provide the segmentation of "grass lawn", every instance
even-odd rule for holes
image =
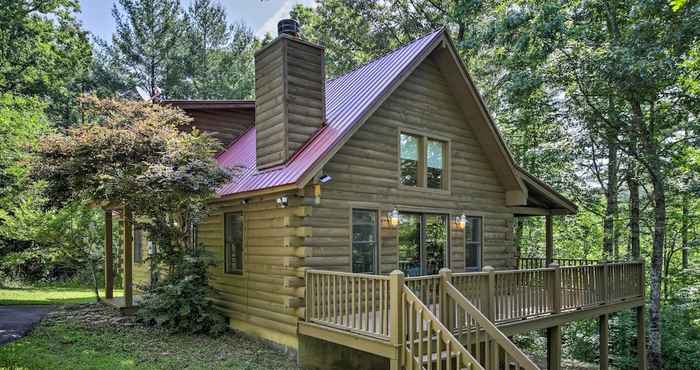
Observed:
[[[142,326],[131,319],[125,319],[113,313],[93,315],[92,311],[105,312],[111,310],[93,305],[88,309],[82,308],[76,311],[69,307],[53,314],[42,322],[29,336],[0,347],[0,369],[132,369],[296,369],[294,363],[284,354],[274,350],[259,341],[234,333],[230,333],[214,338],[204,336],[174,335],[155,328]]]
[[[0,288],[0,305],[35,304],[74,304],[95,302],[95,297],[94,290],[90,288],[66,286],[52,286]],[[115,289],[114,294],[120,297],[123,293]],[[100,289],[100,296],[104,298],[104,291]]]

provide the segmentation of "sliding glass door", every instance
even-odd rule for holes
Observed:
[[[408,276],[415,276],[437,274],[441,268],[447,266],[448,246],[448,215],[408,213],[401,213],[399,231],[399,268]]]

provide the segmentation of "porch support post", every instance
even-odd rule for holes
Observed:
[[[608,315],[604,314],[599,316],[598,322],[599,324],[599,368],[602,370],[608,370],[609,346],[609,330]]]
[[[390,342],[394,349],[393,358],[390,359],[390,370],[398,370],[402,368],[401,349],[403,345],[403,322],[401,321],[403,316],[402,310],[403,304],[403,290],[405,282],[405,278],[403,272],[399,270],[394,270],[389,274],[390,312]]]
[[[554,254],[553,229],[553,217],[551,214],[547,214],[545,217],[546,250],[545,253],[545,265],[548,266],[553,262]]]
[[[561,331],[560,326],[555,326],[553,327],[547,328],[547,358],[548,370],[561,370]]]
[[[105,210],[104,216],[105,228],[104,226],[105,260],[105,267],[104,265],[105,273],[105,298],[109,299],[113,298],[114,278],[114,267],[112,229],[112,210]]]
[[[131,307],[133,304],[133,280],[132,276],[133,260],[133,216],[131,210],[126,207],[123,210],[124,224],[123,222],[124,260],[124,297],[125,307]]]
[[[635,308],[636,313],[637,331],[637,354],[639,363],[637,368],[640,370],[646,370],[647,368],[646,336],[645,333],[645,325],[644,306],[640,306]]]
[[[560,326],[556,326],[547,328],[547,362],[549,370],[560,370],[561,366],[561,330]],[[552,295],[552,314],[558,314],[561,310],[561,271],[559,265],[556,263],[550,263],[549,267],[553,269],[551,273],[551,282],[550,291]]]

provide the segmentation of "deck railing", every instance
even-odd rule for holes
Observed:
[[[307,321],[315,322],[339,328],[376,336],[385,339],[389,337],[389,277],[384,275],[374,275],[327,271],[309,270],[306,275],[306,313]]]
[[[546,259],[542,257],[518,257],[516,263],[517,269],[537,269],[549,267],[546,264]],[[594,265],[600,263],[600,260],[589,259],[567,258],[553,258],[552,262],[557,264],[562,267],[567,266],[575,266]]]
[[[405,278],[401,272],[395,271],[389,276],[310,270],[306,274],[306,321],[312,322],[388,341],[405,351],[402,364],[407,368],[426,366],[443,361],[471,364],[470,356],[478,361],[472,367],[500,368],[504,363],[530,370],[529,363],[515,360],[520,357],[509,342],[504,342],[501,334],[494,333],[484,319],[495,325],[595,307],[644,297],[644,270],[642,261],[561,267],[555,264],[548,268],[498,271],[488,267],[481,272],[452,273],[444,268],[439,275]],[[457,346],[451,337],[459,338],[464,347]],[[487,335],[478,341],[479,335]],[[478,348],[473,344],[481,342]]]

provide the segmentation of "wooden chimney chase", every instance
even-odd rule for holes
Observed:
[[[325,117],[325,69],[323,48],[288,34],[280,34],[278,38],[255,54],[255,78],[256,106],[255,115],[256,137],[256,164],[258,169],[267,168],[285,163],[323,124]]]

